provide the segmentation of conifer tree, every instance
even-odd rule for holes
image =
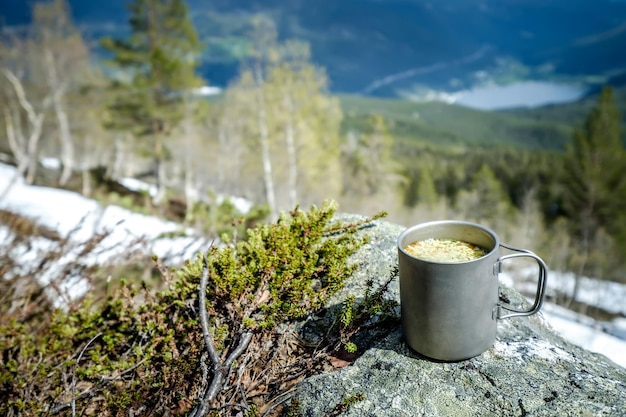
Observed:
[[[155,172],[158,191],[156,201],[163,199],[164,171],[163,163],[167,154],[164,142],[180,122],[184,114],[185,106],[181,105],[188,96],[190,90],[201,85],[202,81],[195,73],[200,58],[201,46],[197,33],[188,15],[187,5],[184,0],[136,0],[129,4],[131,35],[126,39],[104,38],[101,45],[112,54],[111,65],[118,70],[111,85],[116,97],[110,107],[111,117],[110,128],[131,131],[136,137],[148,139],[155,165]]]
[[[600,94],[597,104],[589,113],[583,126],[575,130],[572,141],[567,148],[563,184],[563,194],[564,208],[574,225],[574,233],[579,244],[581,253],[578,276],[583,274],[597,234],[603,228],[610,234],[619,239],[624,239],[624,223],[625,217],[624,196],[626,192],[626,178],[623,173],[623,166],[626,161],[624,147],[620,135],[621,118],[613,97],[612,87],[605,87]]]
[[[497,230],[502,238],[510,241],[508,234],[508,225],[512,211],[512,205],[509,197],[505,191],[502,183],[487,164],[483,164],[479,170],[471,176],[469,190],[461,190],[457,196],[456,207],[460,215],[468,220],[480,222]]]
[[[435,205],[439,199],[436,189],[434,181],[432,177],[430,169],[428,167],[422,166],[419,171],[419,176],[417,186],[417,196],[419,203],[426,205],[431,207]]]
[[[352,196],[364,196],[369,197],[391,186],[397,179],[393,174],[395,167],[392,155],[393,140],[388,130],[386,121],[381,114],[372,114],[367,121],[366,132],[361,133],[349,132],[343,147],[342,163],[344,167],[344,194]]]

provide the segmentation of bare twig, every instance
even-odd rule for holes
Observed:
[[[76,417],[76,400],[75,396],[76,380],[76,370],[83,355],[86,350],[96,339],[102,335],[102,333],[98,333],[88,341],[81,351],[78,357],[72,373],[71,394],[72,399],[71,402],[71,407],[72,411],[71,413],[72,417]]]
[[[199,312],[203,335],[207,351],[213,365],[213,379],[211,383],[207,388],[200,402],[192,411],[189,416],[192,417],[201,417],[205,415],[210,402],[214,400],[223,387],[225,377],[231,367],[233,362],[246,350],[253,336],[252,332],[247,331],[242,334],[237,346],[222,364],[215,348],[213,338],[210,333],[209,328],[208,312],[206,306],[206,287],[208,283],[209,269],[207,258],[204,258],[199,291]]]
[[[213,340],[209,330],[208,312],[206,306],[206,287],[208,283],[209,268],[207,259],[205,258],[203,262],[203,266],[199,290],[199,311],[202,330],[206,348],[214,367],[218,367],[221,366],[221,362],[215,348]]]
[[[232,352],[224,363],[223,368],[229,369],[233,362],[233,361],[239,357],[245,351],[253,336],[252,332],[246,331],[248,332],[244,332],[236,349]]]
[[[147,361],[147,358],[145,358],[140,361],[136,363],[136,364],[125,370],[116,375],[111,377],[107,376],[102,376],[101,379],[102,381],[106,381],[108,382],[113,381],[134,370],[140,366],[145,362]]]
[[[267,409],[263,415],[263,417],[267,416],[268,415],[277,407],[283,404],[294,397],[295,395],[295,386],[287,391],[283,392],[273,399],[275,403]]]
[[[38,114],[37,113],[34,108],[28,100],[22,84],[16,75],[10,70],[5,68],[3,71],[6,77],[13,86],[17,97],[20,104],[27,114],[29,120],[34,126],[39,123],[39,119],[44,117],[42,112]],[[43,107],[47,108],[51,100],[51,96],[46,96],[43,102]]]

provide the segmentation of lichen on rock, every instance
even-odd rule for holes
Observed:
[[[359,393],[365,397],[340,415],[359,417],[470,416],[613,416],[626,415],[626,371],[603,356],[587,351],[568,342],[552,329],[540,313],[534,316],[498,321],[498,333],[496,343],[484,353],[471,359],[457,362],[439,362],[428,359],[411,350],[404,342],[400,324],[385,336],[362,341],[359,348],[365,352],[350,365],[334,372],[313,376],[300,383],[296,392],[302,414],[308,417],[326,416],[341,399]],[[358,297],[364,292],[363,283],[369,280],[382,281],[397,264],[396,238],[405,228],[380,221],[361,231],[370,235],[370,242],[352,256],[359,267],[343,289],[331,302],[340,303],[348,293]],[[529,304],[515,289],[501,285],[500,296],[520,306]],[[397,279],[392,284],[389,294],[400,302]]]

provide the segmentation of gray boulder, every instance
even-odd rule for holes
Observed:
[[[494,346],[479,356],[468,360],[449,363],[435,361],[422,357],[405,345],[399,323],[388,335],[361,340],[358,347],[363,354],[351,364],[334,372],[313,376],[299,384],[295,394],[299,401],[303,415],[311,417],[334,415],[371,417],[459,416],[626,416],[626,371],[603,356],[587,351],[568,342],[552,329],[540,313],[531,317],[502,320],[498,324],[498,336]],[[360,232],[371,235],[371,242],[353,257],[360,268],[343,291],[333,301],[338,304],[349,293],[359,296],[367,279],[384,282],[397,264],[396,238],[405,227],[379,221]],[[501,296],[520,306],[528,306],[528,302],[514,289],[501,286]],[[363,394],[365,398],[342,412],[336,407],[341,401],[357,394]],[[393,283],[390,296],[400,301],[397,277]],[[350,220],[352,216],[342,216],[342,220]]]

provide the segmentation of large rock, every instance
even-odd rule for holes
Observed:
[[[365,399],[357,402],[341,415],[350,416],[412,417],[423,416],[626,416],[626,371],[602,355],[591,353],[568,342],[555,332],[540,314],[531,317],[502,320],[498,324],[498,336],[494,346],[479,356],[468,360],[450,363],[438,362],[422,357],[413,351],[404,343],[400,324],[384,337],[361,341],[358,348],[365,352],[353,363],[337,371],[308,378],[299,385],[296,392],[304,416],[326,416],[344,399],[357,394],[364,394]],[[366,280],[384,281],[397,265],[396,238],[405,228],[380,221],[362,231],[372,236],[371,242],[353,258],[361,266],[342,293],[334,301],[339,303],[347,293],[362,294]],[[515,290],[501,285],[501,298],[506,298],[515,304],[528,306],[528,302]],[[391,296],[399,301],[398,282],[395,278],[391,290]],[[351,216],[343,216],[344,221]]]

